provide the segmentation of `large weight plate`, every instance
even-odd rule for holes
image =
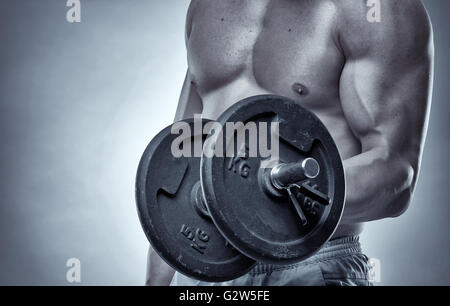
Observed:
[[[193,199],[197,196],[193,185],[199,185],[200,157],[185,157],[177,158],[173,156],[171,149],[172,142],[180,135],[171,134],[171,125],[157,135],[150,143],[143,155],[139,165],[136,181],[136,201],[141,224],[148,239],[158,254],[174,269],[190,277],[200,280],[212,282],[229,280],[234,279],[248,272],[255,262],[237,251],[227,242],[216,228],[211,220],[204,216],[193,203]],[[200,137],[189,137],[183,144],[195,146],[197,142],[203,142],[206,136]],[[190,130],[194,132],[194,120],[188,120]]]
[[[265,95],[248,98],[237,103],[220,116],[218,123],[223,126],[227,123],[243,122],[245,124],[252,121],[260,128],[260,122],[279,123],[280,162],[297,162],[310,156],[318,160],[321,170],[318,178],[297,182],[302,188],[294,189],[296,197],[308,221],[307,225],[303,225],[294,206],[285,192],[280,193],[279,197],[268,196],[264,189],[260,174],[267,170],[262,169],[262,162],[268,160],[259,156],[239,160],[232,157],[222,157],[203,154],[201,169],[201,180],[208,208],[215,224],[222,234],[233,246],[244,254],[258,261],[276,264],[288,264],[303,260],[313,255],[326,242],[330,239],[338,224],[344,208],[345,188],[345,180],[342,162],[337,148],[330,134],[320,120],[313,114],[292,100],[283,97],[271,95]],[[205,146],[205,151],[220,148],[219,144],[222,140],[224,156],[232,144],[235,149],[241,146],[233,135],[226,135],[226,127],[221,133],[212,133],[207,142],[216,146]],[[329,197],[329,204],[320,203],[313,195],[316,190]],[[250,145],[247,135],[246,146]]]

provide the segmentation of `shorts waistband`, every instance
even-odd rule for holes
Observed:
[[[313,257],[318,255],[327,254],[335,256],[342,254],[342,255],[351,254],[361,253],[362,251],[361,246],[359,240],[359,236],[347,236],[349,237],[344,237],[331,240],[324,244],[324,245]]]
[[[350,255],[362,254],[361,246],[359,240],[359,236],[349,236],[331,240],[324,244],[322,248],[315,254],[309,258],[303,261],[294,264],[281,266],[270,264],[257,263],[250,272],[252,274],[258,274],[271,272],[277,269],[277,267],[283,267],[284,269],[298,266],[307,265],[326,260],[340,257]]]

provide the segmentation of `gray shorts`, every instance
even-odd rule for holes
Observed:
[[[234,280],[220,283],[210,283],[195,280],[176,272],[171,282],[171,286],[368,286],[372,284],[368,281],[369,269],[368,258],[362,253],[358,236],[341,238],[330,241],[324,245],[320,251],[306,260],[296,264],[284,266],[271,265],[258,263],[254,266],[250,272],[243,276]]]

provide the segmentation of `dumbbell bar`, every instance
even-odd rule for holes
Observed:
[[[291,200],[294,205],[301,220],[302,225],[307,225],[307,219],[302,209],[295,196],[291,195],[290,188],[295,187],[301,189],[303,188],[295,184],[306,179],[316,179],[320,172],[320,167],[318,162],[313,158],[306,158],[298,162],[292,163],[285,163],[279,164],[270,171],[265,173],[266,178],[261,181],[264,185],[262,188],[270,195],[274,187],[278,192],[280,191],[287,190]],[[202,193],[200,180],[198,184],[194,185],[192,192],[191,200],[200,214],[206,217],[210,217]],[[308,187],[307,191],[309,191],[312,198],[319,199],[320,203],[327,205],[329,204],[329,198],[325,195],[314,189]]]

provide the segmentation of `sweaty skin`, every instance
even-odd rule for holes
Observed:
[[[193,0],[188,11],[186,27],[186,41],[188,56],[188,70],[175,118],[176,121],[202,114],[204,118],[215,119],[234,103],[249,96],[271,93],[291,98],[315,113],[329,130],[338,146],[345,167],[347,188],[346,208],[340,225],[335,233],[335,237],[361,234],[363,222],[399,216],[407,210],[417,180],[428,122],[433,74],[433,48],[432,29],[426,12],[420,0],[381,0],[381,22],[370,23],[366,17],[369,10],[366,0],[238,0],[216,1]],[[174,273],[150,248],[147,281],[149,285],[168,285]]]

